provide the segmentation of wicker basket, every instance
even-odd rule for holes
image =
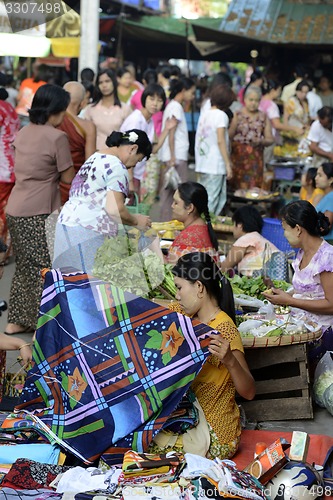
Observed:
[[[243,337],[242,342],[244,347],[251,348],[274,347],[303,343],[315,340],[321,337],[322,333],[322,329],[320,328],[313,332],[289,335],[282,335],[273,337]]]
[[[139,203],[139,199],[137,194],[135,193],[134,192],[135,204],[133,205],[126,205],[127,208],[130,213],[135,214],[149,215],[151,207],[151,205],[143,203]]]

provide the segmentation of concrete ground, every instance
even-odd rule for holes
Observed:
[[[262,421],[254,423],[249,422],[248,428],[258,428],[262,430],[268,430],[287,431],[298,430],[307,432],[311,434],[323,434],[333,437],[333,418],[326,409],[315,407],[314,410],[314,418],[310,420],[297,420],[275,421],[268,422]],[[3,277],[0,281],[0,300],[2,299],[8,301],[11,281],[15,266],[14,262],[12,260],[5,268]],[[18,351],[7,351],[7,371],[14,373],[19,369],[18,363],[14,364],[18,355]],[[5,311],[0,318],[0,330],[2,333],[5,329],[7,321],[7,311]],[[32,334],[24,334],[20,336],[28,343],[32,337]],[[286,407],[286,413],[288,410]]]

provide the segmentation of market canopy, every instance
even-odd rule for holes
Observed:
[[[39,23],[40,19],[25,15],[23,10],[14,16],[8,15],[4,2],[0,0],[0,56],[41,57],[47,57],[52,50],[53,56],[62,57],[79,57],[80,47],[80,16],[72,9],[71,9],[62,1],[63,10],[63,14],[50,20],[44,19],[46,22]]]
[[[221,38],[230,36],[245,40],[264,42],[275,45],[279,44],[299,46],[326,46],[333,45],[333,5],[331,0],[324,2],[317,0],[306,0],[302,2],[295,0],[232,0],[226,15],[222,20],[219,29]]]
[[[167,59],[172,57],[185,58],[189,55],[193,59],[202,59],[203,56],[219,53],[226,47],[218,43],[207,40],[197,40],[192,25],[192,20],[174,18],[163,16],[151,16],[145,15],[137,18],[118,18],[113,28],[117,36],[122,36],[122,45],[125,50],[138,52],[142,50],[144,55],[160,57]],[[221,18],[216,19],[212,18],[203,18],[203,22],[206,26],[216,30],[219,26],[221,22]],[[101,24],[103,27],[103,18],[101,18]]]
[[[51,44],[51,40],[43,36],[36,37],[32,36],[9,33],[0,33],[0,56],[13,56],[13,55],[21,57],[44,57],[49,55]]]

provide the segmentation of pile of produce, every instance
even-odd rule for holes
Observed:
[[[164,265],[159,255],[150,250],[148,247],[151,242],[150,235],[144,235],[136,230],[132,230],[126,234],[105,240],[103,244],[97,251],[94,264],[93,274],[104,281],[109,282],[118,287],[124,290],[145,298],[162,298],[173,299],[176,294],[176,289],[170,265]]]
[[[244,276],[235,275],[233,278],[229,278],[235,298],[235,304],[241,304],[243,311],[247,305],[249,310],[260,310],[256,313],[240,314],[236,315],[236,324],[243,338],[254,337],[278,337],[284,335],[294,335],[309,334],[318,330],[318,325],[305,318],[293,316],[288,306],[274,306],[267,301],[263,302],[265,298],[262,293],[272,286],[287,291],[291,285],[285,281],[281,280],[270,280],[267,283],[262,276],[253,278]]]
[[[235,275],[233,278],[229,278],[232,288],[234,295],[244,295],[256,298],[262,301],[265,297],[261,294],[272,286],[272,285],[267,286],[262,276],[256,277],[251,277]],[[271,280],[275,288],[279,288],[285,291],[289,289],[291,285],[285,281],[281,280]]]
[[[179,220],[169,220],[171,221],[161,222],[153,222],[152,225],[152,229],[154,229],[162,239],[174,239],[177,233],[178,232],[184,229],[184,225],[183,223],[178,221]]]
[[[310,321],[306,322],[294,317],[290,313],[281,315],[276,314],[270,320],[264,315],[249,314],[242,316],[242,320],[238,326],[239,331],[243,338],[254,337],[278,337],[282,335],[298,335],[316,331],[319,327]]]

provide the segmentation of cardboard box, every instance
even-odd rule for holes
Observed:
[[[287,456],[285,454],[285,450],[289,448],[290,444],[286,442],[283,438],[279,438],[270,445],[249,464],[244,470],[252,475],[259,480],[262,484],[266,484],[278,471],[284,467],[288,460]]]

